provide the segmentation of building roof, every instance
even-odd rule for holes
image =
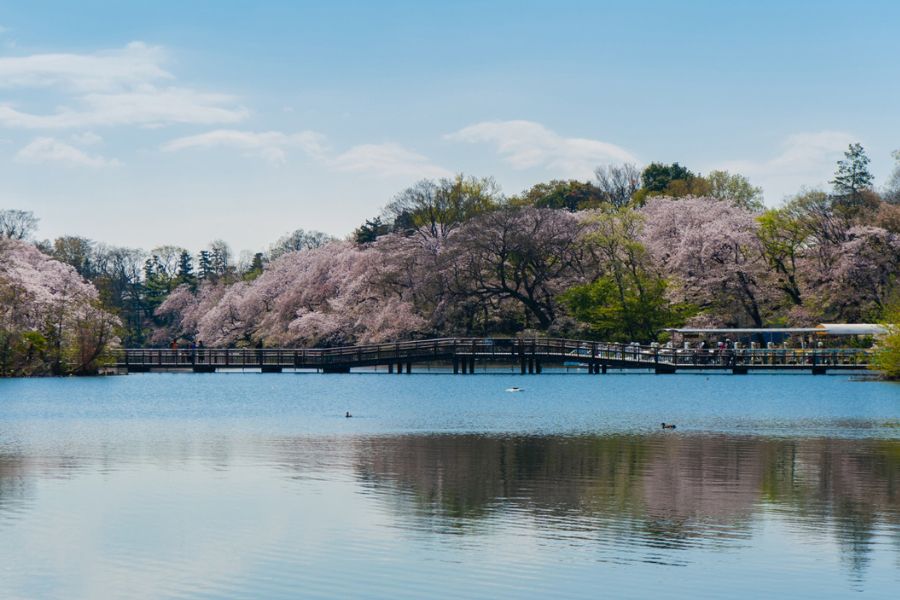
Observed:
[[[821,324],[814,327],[788,328],[671,328],[665,330],[674,333],[679,333],[685,335],[739,335],[772,334],[795,335],[809,334],[828,335],[881,335],[887,333],[887,329],[883,325],[873,324]]]

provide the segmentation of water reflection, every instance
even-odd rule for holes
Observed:
[[[589,596],[599,563],[606,578],[616,573],[636,598],[652,590],[660,568],[678,567],[686,585],[704,585],[711,595],[728,591],[707,580],[707,565],[715,563],[723,582],[730,578],[752,587],[758,573],[772,571],[768,585],[829,592],[836,576],[856,590],[883,592],[896,583],[896,566],[900,556],[900,441],[838,438],[782,439],[660,432],[648,435],[512,436],[495,435],[267,436],[215,436],[185,441],[114,440],[33,451],[0,450],[0,558],[15,562],[20,556],[11,539],[31,546],[41,558],[18,562],[18,579],[0,583],[0,591],[35,597],[90,597],[97,588],[146,597],[203,597],[206,592],[232,597],[295,597],[298,589],[318,589],[324,597],[371,595],[373,579],[380,580],[379,597],[434,595],[430,585],[445,585],[448,595],[485,595],[500,577],[508,587],[500,596]],[[827,549],[839,551],[843,572],[828,562],[809,562]],[[47,572],[59,574],[55,593],[44,593]],[[54,557],[61,546],[79,549],[78,558]],[[91,565],[114,566],[115,578]],[[521,579],[531,569],[534,580]]]
[[[848,567],[858,574],[865,568],[876,531],[887,529],[897,538],[900,513],[897,494],[900,475],[900,442],[832,439],[793,440],[681,435],[577,437],[504,437],[439,435],[365,439],[357,442],[356,465],[359,479],[394,509],[405,528],[458,533],[476,530],[480,521],[527,519],[546,535],[585,538],[611,545],[610,559],[622,560],[622,549],[633,545],[644,548],[634,559],[678,563],[685,559],[673,551],[699,546],[726,546],[746,544],[759,518],[772,513],[812,543],[827,537],[839,544]]]

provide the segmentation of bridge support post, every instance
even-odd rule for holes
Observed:
[[[542,371],[542,365],[540,360],[536,358],[535,363],[535,373],[539,375]]]
[[[520,371],[522,375],[526,374],[527,370],[527,363],[526,359],[524,356],[520,357]]]
[[[457,357],[453,357],[452,361],[453,371],[454,374],[459,374],[459,361]]]
[[[823,375],[827,374],[827,371],[825,366],[820,365],[816,365],[812,367],[812,374],[815,375]]]
[[[473,354],[469,359],[469,373],[474,375],[475,371],[475,357]]]
[[[403,372],[403,365],[401,361],[397,361],[396,366],[396,370],[397,374],[402,374]]]
[[[393,363],[388,363],[388,372],[389,374],[393,374],[394,371],[394,367]]]
[[[533,358],[529,358],[528,361],[528,373],[530,374],[534,374],[535,368],[535,362]]]
[[[604,362],[602,365],[601,363],[601,373],[603,374],[607,374],[607,366]]]
[[[411,372],[411,368],[412,364],[411,362],[407,362],[406,365],[406,374],[410,374]]]

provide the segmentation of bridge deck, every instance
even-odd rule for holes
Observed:
[[[652,369],[658,372],[673,372],[683,370],[727,370],[738,374],[754,370],[808,370],[819,374],[829,370],[864,369],[868,367],[870,355],[868,351],[856,349],[787,349],[689,350],[552,338],[527,339],[443,338],[439,339],[333,348],[227,349],[216,348],[190,349],[128,349],[120,351],[116,366],[131,372],[158,369],[190,369],[196,371],[236,368],[258,368],[264,371],[279,371],[283,369],[315,369],[330,372],[346,372],[355,367],[387,366],[391,370],[410,372],[413,364],[444,362],[452,363],[454,372],[473,373],[475,363],[511,363],[520,365],[521,372],[540,372],[545,364],[561,364],[582,367],[591,373],[605,372],[609,369]]]

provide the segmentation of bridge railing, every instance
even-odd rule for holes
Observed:
[[[869,351],[858,349],[680,349],[640,345],[553,338],[518,339],[514,338],[441,338],[435,339],[329,348],[264,348],[131,349],[121,350],[117,361],[121,366],[178,368],[189,367],[322,367],[361,364],[386,364],[405,361],[446,360],[455,357],[471,357],[513,361],[530,357],[540,357],[575,363],[603,363],[649,367],[655,366],[728,368],[736,366],[763,367],[868,366]]]

